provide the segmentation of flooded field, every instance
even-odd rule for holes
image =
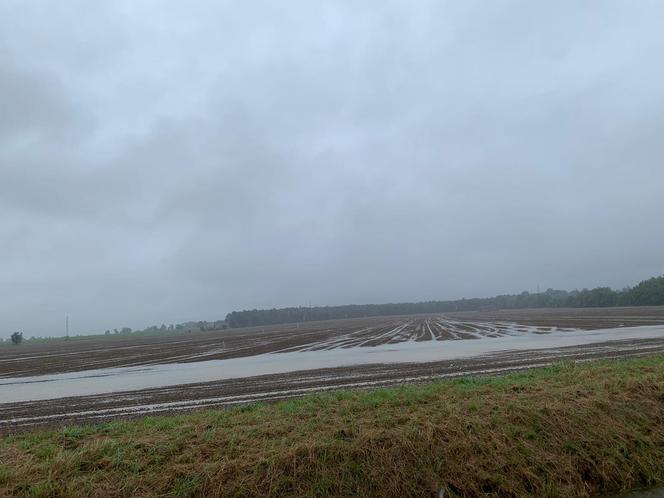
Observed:
[[[546,365],[561,359],[587,360],[594,358],[632,356],[664,351],[664,307],[599,310],[538,310],[372,318],[221,331],[165,337],[101,338],[97,340],[60,343],[51,350],[44,345],[0,349],[0,431],[9,431],[32,425],[96,419],[286,398],[316,391],[348,387],[365,387],[472,374],[494,373]]]

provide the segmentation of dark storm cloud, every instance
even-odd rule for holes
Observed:
[[[528,2],[339,2],[327,4],[299,2],[245,4],[200,1],[166,7],[156,2],[128,2],[105,8],[75,1],[52,4],[9,1],[0,6],[0,302],[3,337],[20,327],[27,335],[60,333],[65,312],[71,314],[75,332],[223,317],[229,310],[254,307],[457,298],[548,287],[621,286],[664,272],[663,196],[664,68],[658,61],[664,48],[664,11],[658,2],[561,2],[545,5]]]

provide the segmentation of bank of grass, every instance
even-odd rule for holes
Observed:
[[[566,364],[502,377],[466,379],[371,391],[342,391],[272,404],[255,404],[232,409],[209,411],[180,416],[153,417],[10,436],[0,440],[0,495],[39,496],[381,496],[438,496],[444,489],[444,496],[589,496],[663,484],[664,480],[664,355],[641,359],[606,361],[582,364]]]

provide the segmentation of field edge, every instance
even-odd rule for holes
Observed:
[[[568,363],[495,377],[468,378],[372,390],[348,390],[313,395],[272,404],[260,404],[174,416],[159,416],[22,434],[0,438],[0,495],[13,496],[330,496],[437,496],[443,490],[446,496],[592,496],[663,484],[664,480],[664,354],[637,359],[602,360],[585,364]]]

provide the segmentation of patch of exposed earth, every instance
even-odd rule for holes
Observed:
[[[622,358],[664,353],[664,334],[661,338],[623,341],[612,341],[590,345],[496,353],[474,358],[421,363],[375,364],[336,368],[299,371],[281,374],[257,376],[133,391],[116,392],[108,394],[72,397],[48,400],[0,404],[0,432],[17,432],[37,426],[55,426],[67,424],[96,422],[116,418],[130,418],[148,414],[179,413],[190,410],[278,400],[301,396],[310,393],[349,388],[366,388],[432,381],[438,379],[474,375],[493,375],[550,365],[561,360],[576,361],[587,361],[604,358]]]
[[[439,315],[365,318],[227,330],[157,337],[136,335],[0,348],[0,432],[14,432],[36,427],[131,417],[290,398],[310,393],[345,388],[368,388],[462,376],[495,374],[548,365],[561,360],[586,361],[601,358],[630,357],[664,352],[664,311],[664,307],[634,308],[488,311]],[[160,376],[174,374],[170,380]]]
[[[18,347],[5,346],[0,348],[0,377],[30,376],[95,369],[170,363],[183,363],[253,356],[278,351],[319,350],[339,348],[366,347],[412,341],[477,339],[487,337],[500,337],[525,333],[545,334],[562,330],[587,330],[664,324],[664,306],[652,307],[601,308],[591,309],[544,309],[451,313],[443,315],[388,317],[338,320],[224,330],[163,336],[102,336],[92,339],[64,341],[41,344],[25,344]]]

